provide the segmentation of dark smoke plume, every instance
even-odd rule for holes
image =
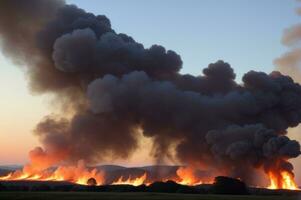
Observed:
[[[287,161],[300,155],[300,143],[285,137],[287,128],[297,126],[301,121],[301,86],[288,77],[278,72],[267,73],[251,71],[245,74],[241,84],[235,83],[235,74],[229,64],[222,61],[209,64],[201,76],[183,75],[179,73],[183,62],[178,54],[159,45],[146,48],[131,37],[123,33],[116,33],[111,27],[109,19],[102,15],[94,15],[72,5],[66,5],[63,1],[45,0],[35,0],[19,1],[3,0],[0,4],[0,35],[4,53],[26,66],[32,91],[38,93],[50,93],[55,95],[57,103],[71,106],[74,114],[70,117],[58,116],[47,116],[37,126],[36,131],[45,149],[37,148],[30,153],[34,163],[36,157],[43,159],[51,158],[46,165],[82,160],[92,163],[104,160],[108,157],[119,158],[126,158],[133,154],[138,147],[138,130],[143,130],[143,136],[153,138],[155,157],[160,160],[171,155],[172,147],[175,146],[175,157],[184,164],[221,169],[228,175],[232,175],[249,180],[250,170],[261,168],[267,171],[284,170],[292,173],[292,165]],[[244,168],[240,167],[249,164]]]

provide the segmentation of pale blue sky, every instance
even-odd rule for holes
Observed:
[[[283,30],[300,21],[300,18],[294,13],[299,3],[294,0],[153,0],[149,1],[133,0],[126,1],[118,0],[67,0],[68,3],[73,3],[86,10],[98,14],[105,14],[111,21],[113,28],[118,32],[126,33],[134,37],[137,41],[142,43],[147,47],[153,44],[160,44],[179,53],[184,61],[182,72],[185,73],[200,74],[202,68],[206,67],[209,63],[217,60],[222,59],[230,63],[235,69],[239,79],[243,74],[251,69],[256,70],[269,72],[273,70],[273,60],[287,50],[280,43]]]

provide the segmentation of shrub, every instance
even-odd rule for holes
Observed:
[[[180,186],[180,185],[172,181],[168,181],[166,182],[155,182],[148,187],[148,190],[151,192],[160,192],[173,193],[177,192]]]
[[[6,190],[5,185],[4,187],[1,183],[0,186],[0,191],[5,191]]]
[[[226,177],[220,176],[215,178],[215,181],[212,187],[212,192],[216,194],[233,194],[235,195],[248,194],[248,191],[245,183],[237,179]]]
[[[88,185],[91,186],[96,186],[97,184],[97,183],[96,179],[92,178],[89,178],[87,182]]]

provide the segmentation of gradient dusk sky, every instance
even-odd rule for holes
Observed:
[[[284,29],[298,23],[301,19],[295,12],[299,2],[292,0],[184,0],[154,0],[150,1],[132,0],[127,1],[117,0],[67,0],[71,4],[75,4],[88,11],[97,14],[104,14],[110,19],[113,27],[117,32],[125,32],[147,47],[153,44],[160,44],[179,53],[184,63],[182,73],[200,74],[202,69],[210,63],[220,59],[230,63],[237,75],[238,82],[244,73],[251,70],[270,72],[274,69],[273,60],[288,50],[281,43],[281,39]],[[33,135],[32,131],[41,118],[50,112],[50,101],[46,95],[38,96],[30,93],[27,87],[26,77],[23,72],[22,66],[18,67],[4,55],[0,53],[0,89],[2,95],[0,99],[0,164],[24,164],[27,160],[27,152],[39,143]],[[142,154],[132,159],[134,164],[141,165],[148,164],[149,160],[145,161]]]

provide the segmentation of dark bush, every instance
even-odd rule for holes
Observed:
[[[165,182],[155,182],[150,185],[149,184],[148,191],[151,192],[159,192],[172,193],[176,193],[180,187],[180,185],[172,181],[169,181]]]
[[[0,184],[0,191],[5,191],[6,189],[4,185]]]
[[[92,186],[96,186],[97,184],[97,183],[96,179],[92,178],[89,178],[87,182],[87,185]]]
[[[193,194],[197,194],[201,192],[199,190],[192,186],[181,185],[176,192],[179,193]]]
[[[55,187],[54,185],[52,189],[55,191],[70,191],[75,187],[72,185],[56,185]]]
[[[220,177],[216,177],[214,183],[212,187],[212,192],[216,194],[230,194],[237,195],[248,194],[248,191],[245,183],[237,179],[227,177],[219,176]]]
[[[43,184],[44,185],[40,185],[32,186],[31,190],[34,191],[50,191],[51,190],[50,186]]]
[[[138,192],[146,192],[147,190],[147,186],[143,184],[138,186],[137,185],[136,190]]]
[[[2,190],[5,191],[29,191],[30,189],[30,187],[28,186],[9,185],[3,185],[3,186]],[[1,192],[1,188],[0,190]]]
[[[134,192],[136,191],[136,187],[132,185],[104,185],[106,186],[101,186],[101,190],[105,192]]]

